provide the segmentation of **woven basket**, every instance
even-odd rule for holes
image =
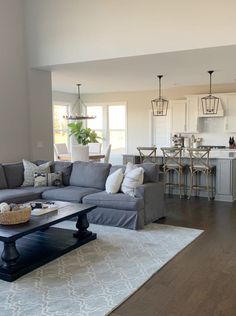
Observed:
[[[0,214],[0,224],[5,225],[13,225],[27,222],[30,218],[31,214],[31,207],[26,207],[18,210],[1,213]]]

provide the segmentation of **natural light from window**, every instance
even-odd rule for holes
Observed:
[[[107,105],[97,105],[96,106],[90,105],[87,106],[87,115],[95,115],[96,119],[87,121],[87,125],[89,128],[94,129],[97,133],[102,138],[101,142],[103,143],[104,150],[110,144],[112,145],[111,149],[111,163],[122,163],[122,155],[126,150],[126,105]]]
[[[68,106],[66,105],[54,105],[53,108],[53,118],[54,138],[54,142],[55,144],[62,143],[66,143],[68,146],[68,121],[64,118],[62,117],[68,115]]]

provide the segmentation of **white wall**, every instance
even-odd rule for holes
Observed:
[[[30,124],[30,156],[32,160],[40,159],[53,160],[54,155],[53,150],[53,128],[52,105],[51,75],[50,72],[32,69],[29,73],[29,86],[30,116],[29,120]]]
[[[21,0],[0,0],[0,162],[5,162],[16,161],[24,157],[29,159],[29,127],[27,83],[26,56],[25,43],[23,27],[22,2]]]
[[[175,1],[171,0],[148,0],[144,1],[130,0],[31,0],[25,0],[28,36],[31,65],[36,66],[41,66],[120,57],[133,56],[156,53],[236,44],[235,30],[236,26],[235,14],[236,10],[236,0],[217,1],[213,0],[200,0],[196,1],[182,0]]]

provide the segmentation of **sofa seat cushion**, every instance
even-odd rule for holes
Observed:
[[[51,200],[55,200],[73,202],[81,202],[83,197],[89,194],[100,192],[100,190],[92,188],[79,187],[75,186],[69,186],[67,187],[54,189],[45,191],[42,195],[43,199]]]
[[[49,186],[35,187],[32,186],[28,187],[22,187],[22,190],[29,192],[40,194],[41,194],[45,191],[54,189],[57,187],[53,186]]]
[[[18,189],[6,189],[0,190],[0,202],[15,203],[23,203],[28,201],[37,199],[41,198],[41,194],[36,192],[28,191],[20,188]]]
[[[124,210],[138,211],[144,207],[144,202],[142,198],[131,197],[131,196],[122,193],[110,194],[106,193],[106,191],[101,192],[88,195],[83,198],[83,203],[93,204],[100,207]]]

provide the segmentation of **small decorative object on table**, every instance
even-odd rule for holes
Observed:
[[[0,224],[5,225],[13,225],[27,222],[30,218],[31,214],[31,207],[28,205],[21,205],[13,204],[1,203],[0,206]]]
[[[230,137],[229,140],[229,148],[232,148],[230,149],[235,148],[235,142],[234,137]]]

